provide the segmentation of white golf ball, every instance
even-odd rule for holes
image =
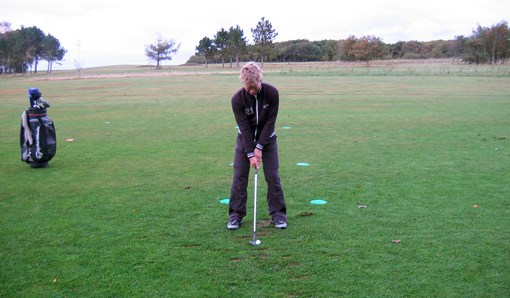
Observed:
[[[256,245],[260,245],[261,243],[261,241],[260,240],[256,240],[255,244],[256,242]]]

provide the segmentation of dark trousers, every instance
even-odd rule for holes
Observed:
[[[276,140],[272,143],[265,145],[262,154],[262,166],[265,178],[268,188],[267,195],[267,199],[269,215],[274,219],[281,219],[286,220],[286,207],[279,174],[279,167],[278,148]],[[242,220],[246,215],[247,189],[249,178],[250,168],[251,168],[249,160],[244,149],[244,146],[240,135],[238,135],[235,152],[234,163],[234,175],[231,189],[231,193],[229,205],[229,220],[237,219]]]

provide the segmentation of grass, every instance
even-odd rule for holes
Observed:
[[[510,179],[509,111],[510,78],[502,74],[488,74],[491,66],[480,66],[476,72],[449,75],[417,71],[413,74],[383,75],[386,65],[379,67],[381,75],[362,74],[366,67],[352,74],[327,72],[336,65],[316,64],[267,64],[265,80],[280,88],[281,104],[277,127],[280,147],[281,173],[288,209],[288,230],[275,230],[269,223],[263,183],[259,188],[258,234],[263,244],[255,248],[247,243],[252,238],[251,212],[238,232],[226,230],[228,208],[218,201],[229,196],[236,129],[230,107],[230,96],[241,86],[235,73],[216,65],[206,69],[189,67],[173,74],[164,73],[145,75],[140,69],[128,66],[98,70],[94,77],[73,79],[71,72],[48,80],[44,74],[0,79],[0,177],[0,297],[322,297],[509,297]],[[55,122],[58,139],[58,153],[47,169],[33,169],[20,162],[18,142],[20,112],[27,108],[26,89],[37,86],[52,105],[48,113]],[[311,199],[326,199],[327,205],[310,205]],[[429,65],[429,69],[441,70],[450,63]],[[405,69],[422,69],[422,64],[407,64]],[[297,167],[298,162],[310,163],[309,167]],[[124,72],[132,76],[112,76]]]

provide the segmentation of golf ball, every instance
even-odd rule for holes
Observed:
[[[261,241],[260,240],[256,240],[255,244],[256,242],[256,245],[260,245],[261,243]]]

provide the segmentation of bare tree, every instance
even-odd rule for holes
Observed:
[[[172,55],[178,51],[180,47],[180,42],[179,44],[173,39],[168,40],[163,38],[159,32],[157,35],[156,41],[152,44],[145,45],[145,49],[146,55],[151,61],[156,61],[156,66],[159,70],[161,61],[168,60],[172,60]]]
[[[83,73],[83,66],[81,61],[80,60],[79,54],[80,52],[80,48],[81,40],[78,40],[78,44],[77,45],[78,49],[77,54],[77,59],[75,59],[75,65],[77,72],[78,77],[81,77]]]
[[[4,35],[2,34],[12,31],[11,27],[11,23],[6,21],[2,21],[4,22],[0,22],[0,35]]]

